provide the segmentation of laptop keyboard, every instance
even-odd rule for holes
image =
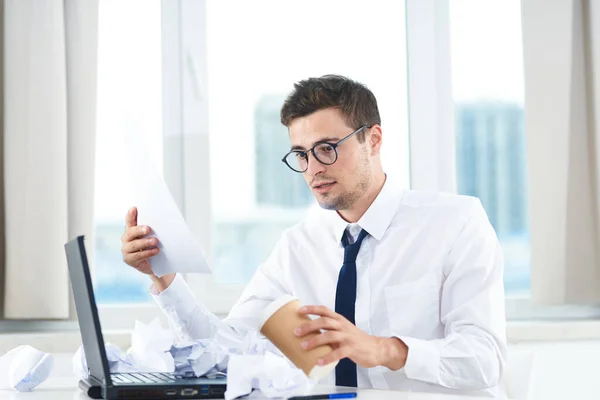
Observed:
[[[173,374],[163,373],[118,373],[116,374],[111,374],[111,380],[116,383],[123,384],[151,384],[170,383],[181,379],[177,379]]]

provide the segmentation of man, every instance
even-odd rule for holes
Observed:
[[[291,294],[307,305],[301,312],[320,316],[294,332],[301,337],[315,331],[320,334],[302,344],[307,349],[327,343],[335,349],[320,364],[341,360],[327,383],[370,388],[450,392],[462,391],[495,397],[505,397],[501,382],[506,351],[502,256],[496,236],[479,201],[472,197],[405,190],[383,171],[380,158],[383,134],[376,100],[372,92],[363,85],[341,76],[328,75],[298,82],[282,107],[280,120],[289,130],[291,150],[283,159],[286,165],[304,177],[321,208],[310,213],[303,221],[284,232],[268,260],[261,265],[226,319],[221,322],[197,302],[180,275],[155,277],[147,260],[158,253],[156,238],[144,239],[150,228],[136,225],[137,209],[129,210],[122,248],[124,262],[151,277],[156,299],[181,338],[207,338],[219,332],[240,339],[258,328],[258,321],[266,304],[284,294]]]

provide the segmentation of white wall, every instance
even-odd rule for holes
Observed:
[[[523,350],[532,351],[535,355],[535,364],[533,377],[534,381],[533,400],[562,400],[573,399],[577,400],[594,399],[600,399],[600,339],[591,341],[563,341],[541,342],[527,342],[509,345],[511,350]]]

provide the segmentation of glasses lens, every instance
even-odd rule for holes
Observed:
[[[307,167],[307,158],[305,153],[297,152],[290,152],[286,157],[286,162],[289,167],[298,172],[302,172],[306,171]]]
[[[321,163],[330,165],[336,161],[337,155],[335,148],[327,143],[323,143],[318,145],[314,150],[314,155]]]

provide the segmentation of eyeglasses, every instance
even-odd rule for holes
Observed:
[[[316,143],[311,149],[305,151],[297,150],[292,150],[285,155],[282,160],[289,168],[296,172],[301,173],[305,172],[308,168],[308,153],[312,152],[316,160],[325,165],[333,165],[337,160],[338,156],[337,147],[346,140],[366,128],[371,128],[371,126],[364,125],[340,140],[336,143],[327,142],[325,141]]]

